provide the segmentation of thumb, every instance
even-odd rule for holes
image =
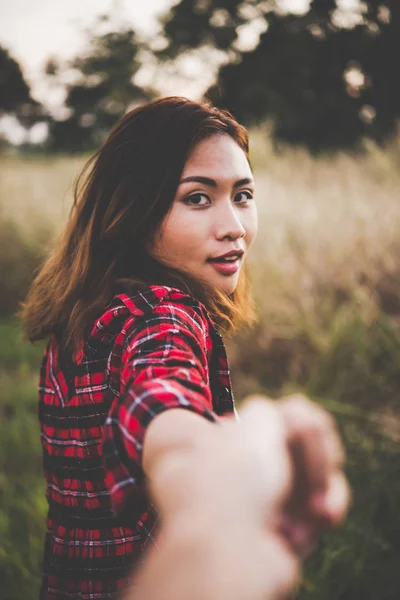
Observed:
[[[283,501],[289,493],[292,481],[292,468],[287,439],[287,427],[282,414],[274,402],[263,396],[250,396],[245,402],[239,411],[239,416],[246,443],[246,447],[250,453],[261,477],[264,479],[266,495],[275,506]]]

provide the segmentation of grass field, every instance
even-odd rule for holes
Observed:
[[[260,319],[257,327],[228,341],[235,392],[238,399],[257,390],[276,396],[295,390],[303,390],[334,413],[345,440],[348,457],[347,469],[354,491],[354,506],[346,527],[322,540],[318,553],[309,561],[299,598],[317,600],[397,600],[400,587],[400,511],[400,424],[400,200],[400,140],[384,150],[370,145],[362,157],[343,154],[318,159],[299,149],[278,153],[265,142],[265,132],[259,131],[252,134],[253,156],[261,230],[252,252],[251,271]],[[64,157],[36,159],[0,158],[0,440],[0,600],[36,599],[45,507],[40,462],[40,446],[36,412],[36,382],[42,347],[35,348],[21,341],[18,326],[11,316],[26,291],[36,264],[67,216],[71,200],[71,185],[84,159]]]

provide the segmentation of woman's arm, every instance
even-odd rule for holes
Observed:
[[[206,327],[200,315],[191,307],[168,302],[155,308],[149,317],[137,320],[127,332],[127,343],[121,359],[121,392],[112,404],[104,426],[103,461],[106,473],[106,479],[115,513],[132,510],[139,511],[146,501],[146,475],[151,476],[152,467],[160,455],[189,447],[204,428],[219,420],[213,410],[206,352]],[[161,429],[157,422],[166,424]]]
[[[199,445],[203,445],[203,439],[207,437],[210,433],[210,428],[214,429],[217,425],[205,419],[193,412],[177,408],[162,413],[151,422],[145,434],[143,449],[143,469],[149,481],[153,480],[154,474],[158,470],[159,464],[167,460],[179,459],[180,456],[187,458],[190,454],[195,453]]]

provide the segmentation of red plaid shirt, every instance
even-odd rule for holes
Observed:
[[[52,335],[45,353],[40,374],[39,403],[44,468],[49,506],[41,598],[48,600],[63,598],[97,599],[112,598],[126,586],[133,567],[139,563],[147,542],[155,540],[157,514],[147,495],[142,462],[143,437],[153,417],[165,410],[176,407],[189,409],[212,421],[234,410],[226,353],[221,337],[213,325],[203,305],[179,290],[160,286],[152,286],[132,296],[118,294],[98,320],[75,356],[61,350],[57,335]]]

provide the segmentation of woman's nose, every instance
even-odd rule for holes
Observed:
[[[233,240],[241,238],[245,236],[246,231],[238,215],[233,207],[232,206],[229,210],[222,211],[218,218],[218,222],[216,224],[216,236],[218,240],[222,240],[228,238]]]

